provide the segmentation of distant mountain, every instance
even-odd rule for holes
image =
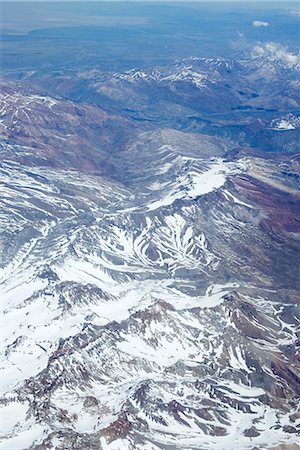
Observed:
[[[298,82],[300,67],[299,56],[290,54],[286,55],[292,60],[267,55],[262,48],[260,52],[256,51],[241,55],[238,60],[194,58],[188,58],[166,66],[157,66],[152,68],[140,70],[133,69],[122,73],[108,73],[95,70],[87,71],[80,70],[74,73],[72,77],[61,74],[56,74],[45,76],[36,72],[26,80],[33,79],[48,88],[65,96],[69,96],[75,100],[88,101],[106,105],[111,108],[134,113],[140,118],[169,118],[176,114],[184,114],[186,110],[204,114],[224,114],[233,111],[280,111],[289,109],[294,110],[299,108]],[[285,54],[283,49],[279,47],[277,51],[280,56]]]

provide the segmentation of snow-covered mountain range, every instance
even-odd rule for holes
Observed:
[[[298,119],[290,110],[297,106],[296,75],[299,66],[274,64],[272,87],[262,80],[261,56],[257,49],[254,56],[235,61],[190,58],[164,68],[84,77],[87,84],[76,100],[64,80],[49,79],[15,81],[3,79],[0,101],[1,151],[1,293],[3,309],[1,333],[2,346],[1,375],[1,449],[201,450],[297,448],[300,428],[299,397],[299,249],[300,223]],[[279,92],[283,69],[293,75]],[[277,111],[266,111],[275,98],[280,99]],[[261,102],[267,105],[258,118]],[[130,101],[127,112],[122,106]],[[92,94],[97,101],[89,103]],[[160,111],[163,102],[167,109]]]

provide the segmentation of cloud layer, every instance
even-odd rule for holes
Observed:
[[[264,44],[261,43],[256,45],[253,50],[252,55],[254,57],[264,57],[269,60],[275,62],[279,62],[287,67],[295,67],[300,68],[300,55],[293,53],[289,52],[287,48],[277,43],[273,42],[268,43]]]

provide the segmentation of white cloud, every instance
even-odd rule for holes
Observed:
[[[268,22],[256,20],[257,21],[253,21],[252,25],[255,27],[265,27],[269,26],[269,23]]]
[[[300,54],[290,53],[287,48],[277,43],[270,42],[264,44],[260,43],[255,46],[252,52],[252,57],[263,57],[271,61],[279,62],[288,67],[295,67],[300,68]]]
[[[300,10],[292,10],[290,13],[295,16],[299,16],[300,18]]]

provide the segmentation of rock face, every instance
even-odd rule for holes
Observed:
[[[22,81],[2,81],[1,107],[1,199],[2,343],[2,449],[147,449],[297,449],[300,429],[299,402],[299,251],[300,221],[298,119],[288,109],[298,101],[293,85],[299,65],[268,59],[273,74],[267,85],[262,80],[262,60],[259,49],[238,61],[189,59],[164,68],[114,74],[107,78],[87,80],[80,99],[62,99],[62,86],[56,86],[56,95]],[[283,112],[252,114],[252,109],[267,108],[278,96]],[[134,112],[129,113],[122,108],[129,91],[132,104],[141,100],[139,112],[135,105],[128,105]],[[217,114],[214,119],[199,118],[199,110]],[[103,108],[88,103],[93,94]],[[41,78],[35,82],[41,86],[48,81]],[[151,120],[137,121],[149,113]]]

